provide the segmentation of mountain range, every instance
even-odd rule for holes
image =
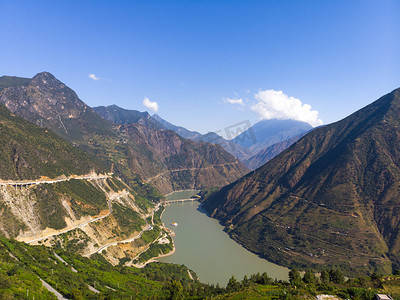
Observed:
[[[247,129],[248,123],[242,133],[240,127],[236,128],[240,134],[234,139],[228,140],[213,132],[202,134],[198,132],[189,130],[181,126],[177,126],[163,119],[157,114],[150,116],[147,112],[143,112],[121,108],[116,105],[111,105],[106,107],[102,106],[92,108],[105,119],[116,124],[123,125],[133,123],[141,124],[153,129],[172,130],[181,137],[199,142],[204,142],[219,145],[238,159],[248,168],[254,169],[262,165],[287,148],[312,128],[308,123],[292,120],[279,120],[275,119],[269,120],[262,120]],[[237,134],[236,131],[231,134]]]
[[[166,193],[175,189],[196,188],[215,186],[222,186],[237,179],[245,174],[247,170],[236,158],[225,151],[219,146],[202,143],[196,145],[190,141],[182,139],[176,134],[169,134],[167,139],[159,140],[158,143],[164,143],[163,148],[172,151],[164,154],[168,157],[175,155],[186,156],[179,165],[173,165],[173,158],[167,163],[147,146],[145,141],[132,139],[129,133],[134,126],[140,127],[140,123],[128,124],[122,121],[134,118],[141,119],[145,125],[141,127],[141,132],[148,138],[152,135],[155,140],[162,129],[157,128],[155,121],[144,113],[134,116],[130,114],[118,116],[120,125],[109,122],[80,100],[74,91],[61,82],[48,72],[43,72],[36,75],[30,80],[4,77],[0,79],[4,88],[1,93],[0,100],[11,112],[41,127],[48,128],[58,134],[86,152],[94,156],[105,169],[110,170],[122,177],[126,182],[132,185],[137,185],[138,179],[149,182],[153,178],[157,178],[156,182],[152,182],[161,192]],[[202,179],[207,173],[207,183]],[[17,85],[22,81],[24,85]],[[117,116],[110,113],[113,118]],[[212,168],[215,163],[216,169]],[[5,87],[9,83],[10,87]]]
[[[270,260],[284,265],[302,267],[334,266],[354,272],[365,269],[386,272],[400,267],[400,194],[400,88],[384,96],[373,103],[342,120],[332,124],[314,129],[286,150],[255,171],[214,193],[205,200],[204,207],[212,216],[220,220],[226,227],[231,237],[248,249]]]

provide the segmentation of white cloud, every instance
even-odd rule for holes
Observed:
[[[323,124],[322,120],[318,118],[318,111],[312,109],[309,104],[303,104],[299,99],[288,96],[281,91],[269,90],[259,91],[255,96],[257,103],[251,106],[251,109],[259,115],[263,119],[291,119],[306,122],[315,127]]]
[[[88,77],[96,81],[100,79],[99,77],[96,77],[96,75],[91,73],[91,74],[88,75]]]
[[[244,105],[243,101],[240,97],[240,99],[233,99],[227,98],[223,98],[223,100],[225,103],[234,104]]]
[[[159,107],[158,103],[154,101],[155,102],[150,101],[150,99],[146,97],[145,97],[143,101],[143,105],[148,109],[156,113],[158,112]]]

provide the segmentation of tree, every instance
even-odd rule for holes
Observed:
[[[344,283],[344,277],[343,273],[339,270],[330,270],[329,273],[330,277],[330,281],[339,284]]]
[[[229,280],[228,284],[227,285],[227,290],[230,292],[235,292],[240,290],[241,286],[239,282],[238,282],[234,276],[233,274],[232,276]]]
[[[177,300],[184,299],[183,291],[183,287],[180,281],[174,280],[173,280],[168,287],[169,295],[168,299],[171,300]]]
[[[261,279],[261,276],[259,272],[256,274],[252,274],[250,278],[250,281],[254,283],[260,283]]]
[[[296,286],[301,285],[301,278],[300,273],[297,269],[293,269],[289,271],[289,280],[292,285]]]
[[[242,284],[243,287],[249,287],[250,285],[250,281],[247,276],[246,274],[243,279],[241,284]]]
[[[328,284],[330,281],[330,276],[328,271],[324,269],[321,273],[320,279],[321,281],[321,283],[326,284]]]
[[[272,277],[271,279],[265,271],[261,276],[261,280],[260,280],[261,282],[260,283],[265,285],[270,284],[271,284],[273,280],[272,281]]]
[[[303,277],[303,281],[308,284],[312,284],[316,283],[316,277],[314,273],[311,269],[307,269]]]

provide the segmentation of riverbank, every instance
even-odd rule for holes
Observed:
[[[157,259],[169,256],[175,253],[176,249],[174,242],[173,244],[173,250],[165,254],[160,255],[156,257],[154,257],[150,259],[146,262],[139,268],[141,268],[145,266],[150,263],[155,262],[161,262],[157,260]]]
[[[165,226],[164,222],[162,220],[163,215],[166,210],[165,206],[164,208],[160,215],[160,218],[162,222],[162,226],[163,230],[165,230],[171,239],[173,247],[173,249],[169,252],[165,254],[162,254],[158,256],[150,258],[150,259],[143,264],[140,265],[140,269],[141,268],[152,262],[160,262],[156,259],[167,257],[174,254],[176,250],[176,247],[174,242],[173,237],[175,234],[173,230]],[[181,193],[188,192],[192,192],[194,196],[196,194],[201,191],[197,189],[187,189],[185,190],[178,190],[164,195],[167,199],[167,196],[174,194],[176,195]],[[178,200],[180,199],[175,199]]]
[[[165,231],[167,235],[168,237],[169,235],[172,245],[172,250],[167,253],[152,257],[145,262],[141,264],[134,264],[133,261],[138,258],[139,258],[141,254],[145,253],[150,247],[153,244],[160,240],[160,239],[164,237],[162,236],[161,235],[154,240],[145,250],[137,254],[136,257],[131,260],[127,265],[136,267],[137,268],[142,268],[146,266],[148,264],[152,262],[158,262],[156,259],[168,256],[174,254],[176,250],[176,248],[175,244],[173,240],[174,232],[169,228],[165,226],[164,222],[162,222],[162,216],[165,211],[165,207],[163,207],[163,210],[160,215],[160,219],[162,223],[162,227],[161,229]]]
[[[267,272],[271,278],[282,280],[288,280],[288,269],[269,262],[250,252],[230,238],[218,221],[209,217],[199,209],[200,202],[190,202],[178,203],[169,205],[165,210],[162,217],[162,221],[166,226],[171,228],[175,231],[174,244],[177,250],[174,255],[170,254],[156,260],[167,263],[182,264],[195,271],[200,281],[215,284],[219,283],[222,286],[226,285],[229,278],[233,275],[239,280],[245,275],[249,276],[253,274]],[[180,226],[176,227],[169,225],[173,222],[177,222]]]

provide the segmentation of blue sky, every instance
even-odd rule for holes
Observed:
[[[0,31],[0,75],[12,75],[30,77],[41,71],[49,71],[77,92],[80,98],[91,106],[115,104],[128,109],[147,110],[142,103],[146,97],[149,103],[157,102],[159,115],[172,123],[203,132],[216,131],[245,120],[255,122],[261,118],[295,118],[309,121],[315,125],[337,121],[381,96],[400,86],[400,1],[250,1],[17,1],[1,0],[0,5],[0,17],[2,25]],[[95,74],[97,80],[89,79],[89,74]]]

